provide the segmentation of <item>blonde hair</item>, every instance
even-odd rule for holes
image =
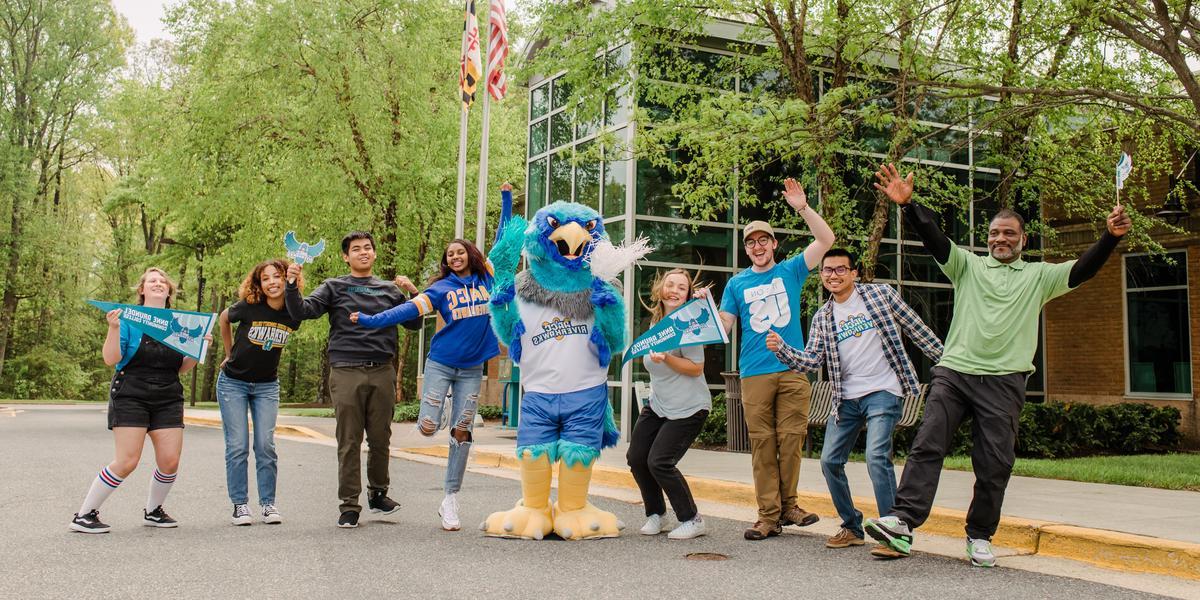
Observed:
[[[165,306],[169,309],[174,302],[178,288],[177,284],[168,276],[164,270],[156,267],[151,267],[146,269],[139,279],[137,285],[134,289],[138,297],[138,304],[143,306],[145,302],[144,287],[147,278],[150,273],[158,273],[167,282],[168,288],[168,295]]]
[[[651,284],[650,297],[650,304],[642,302],[643,306],[650,312],[651,323],[656,323],[666,316],[666,309],[662,301],[662,291],[667,277],[678,274],[684,276],[688,283],[688,289],[685,301],[689,300],[697,287],[701,287],[696,278],[694,278],[688,270],[681,268],[674,268],[665,272],[659,271]]]

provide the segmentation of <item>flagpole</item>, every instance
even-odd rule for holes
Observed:
[[[488,165],[490,126],[490,93],[488,89],[488,64],[490,57],[486,51],[481,62],[482,68],[483,96],[481,145],[480,150],[478,184],[476,234],[475,243],[478,248],[483,249],[485,233],[487,213],[486,209],[488,188]],[[491,15],[489,5],[489,13],[487,35],[483,39],[488,41],[485,47],[490,49],[492,29]]]
[[[465,224],[465,199],[466,177],[468,110],[464,105],[461,110],[460,123],[458,174],[456,195],[455,232],[455,239],[463,238]]]

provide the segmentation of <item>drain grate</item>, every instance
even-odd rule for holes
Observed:
[[[694,553],[685,554],[685,559],[700,561],[721,561],[728,560],[729,556],[721,553],[705,552],[698,552]]]

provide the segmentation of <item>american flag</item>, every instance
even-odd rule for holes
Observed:
[[[508,35],[505,14],[504,0],[491,0],[489,14],[490,31],[487,55],[487,88],[493,99],[499,101],[505,97],[507,90],[507,82],[504,70],[504,65],[508,52]]]
[[[460,86],[464,111],[472,105],[478,81],[481,73],[480,44],[478,27],[475,10],[475,0],[465,0],[464,30],[460,63]]]

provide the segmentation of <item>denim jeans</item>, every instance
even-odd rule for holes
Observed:
[[[249,417],[253,419],[254,433],[253,443],[259,503],[263,505],[275,503],[277,471],[277,458],[274,441],[274,435],[279,403],[279,381],[259,383],[245,382],[228,376],[220,372],[217,379],[216,392],[221,414],[226,447],[225,456],[227,484],[230,501],[235,504],[248,504],[247,466],[249,451]]]
[[[483,373],[483,365],[462,369],[452,367],[427,359],[425,364],[421,406],[417,426],[419,432],[428,438],[443,428],[443,417],[449,417],[445,422],[455,431],[468,431],[468,441],[460,442],[451,434],[449,442],[449,454],[444,485],[446,495],[460,491],[471,445],[471,437]],[[446,398],[448,391],[452,396],[451,406],[446,406]]]
[[[863,514],[854,507],[844,466],[862,428],[866,426],[866,456],[868,471],[873,488],[879,514],[886,515],[890,513],[895,500],[897,485],[891,454],[893,430],[901,414],[902,398],[886,391],[878,391],[859,398],[843,400],[839,406],[837,420],[830,418],[827,423],[821,459],[821,467],[834,504],[842,521],[842,526],[861,538],[864,534],[862,527]]]

